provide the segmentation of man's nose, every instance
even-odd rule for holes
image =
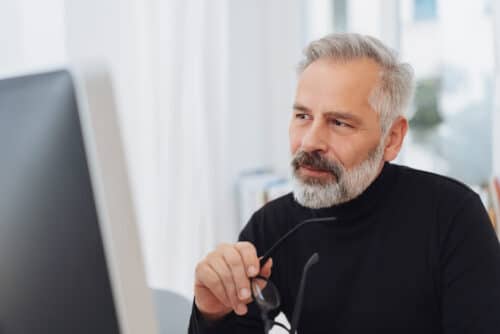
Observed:
[[[304,136],[302,140],[302,150],[308,152],[312,152],[317,151],[326,152],[328,144],[325,131],[320,123],[313,123],[307,131]]]

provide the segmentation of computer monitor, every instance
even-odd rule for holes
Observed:
[[[61,70],[0,80],[0,334],[48,333],[53,334],[158,334],[150,288],[147,287],[128,181],[124,156],[110,81],[102,67],[91,66],[77,71]]]

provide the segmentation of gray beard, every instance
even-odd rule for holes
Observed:
[[[316,209],[334,206],[351,200],[357,197],[364,192],[377,176],[384,152],[384,140],[381,140],[377,147],[369,153],[368,158],[359,164],[348,170],[342,164],[336,163],[341,171],[335,180],[325,184],[321,184],[312,180],[302,179],[292,165],[292,187],[295,200],[300,204],[305,207]]]

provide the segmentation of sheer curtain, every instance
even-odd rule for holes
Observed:
[[[224,128],[226,111],[225,82],[227,67],[225,55],[226,35],[225,1],[161,1],[117,0],[104,2],[95,0],[83,2],[71,1],[66,5],[68,33],[67,42],[70,61],[78,62],[104,58],[110,66],[114,79],[123,132],[127,153],[148,275],[151,285],[173,289],[187,295],[191,294],[194,265],[204,252],[215,244],[215,234],[220,230],[219,239],[234,239],[235,231],[230,195],[232,191],[225,178],[226,162],[223,152],[226,141]]]
[[[243,170],[266,166],[287,170],[288,150],[286,131],[295,81],[294,67],[300,53],[301,33],[301,0],[256,1],[210,0],[89,0],[84,2],[74,0],[66,2],[67,47],[70,60],[76,62],[95,57],[107,60],[113,74],[123,130],[148,276],[151,285],[174,290],[192,297],[195,264],[218,243],[235,241],[240,227],[237,220],[236,179]]]
[[[165,264],[162,270],[158,269],[158,282],[191,295],[195,263],[218,243],[235,241],[240,228],[237,217],[236,180],[242,171],[268,165],[279,171],[288,168],[287,124],[295,82],[294,67],[300,52],[300,1],[281,0],[277,1],[189,0],[171,1],[159,1],[155,11],[157,38],[155,54],[158,58],[158,72],[154,75],[157,98],[159,176],[158,191],[160,220],[163,231],[162,251],[156,251],[154,265]]]
[[[237,230],[234,207],[233,190],[228,174],[230,159],[228,152],[228,113],[227,94],[228,50],[227,1],[159,1],[156,14],[158,38],[157,51],[159,71],[156,75],[156,90],[158,98],[158,116],[157,131],[158,135],[159,199],[159,218],[164,231],[163,252],[157,252],[155,266],[164,261],[164,267],[157,277],[166,284],[187,293],[192,293],[192,287],[195,263],[220,240],[234,241]]]
[[[495,53],[495,93],[493,117],[493,128],[492,132],[493,138],[493,171],[495,175],[500,175],[500,2],[496,1],[492,1],[493,19],[495,42],[494,41]]]

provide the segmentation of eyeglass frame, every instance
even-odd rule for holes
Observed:
[[[315,264],[319,261],[319,253],[314,252],[303,267],[296,303],[294,308],[289,330],[285,325],[270,319],[267,316],[269,312],[279,307],[280,302],[277,306],[270,309],[266,309],[257,301],[258,299],[254,292],[253,287],[251,290],[253,298],[261,311],[261,316],[264,323],[265,331],[267,334],[274,325],[284,328],[289,334],[295,334],[297,329],[301,311],[307,274],[311,266]],[[302,221],[291,229],[276,241],[262,256],[260,260],[260,267],[262,268],[267,262],[271,256],[290,236],[303,226],[310,223],[319,223],[335,221],[337,217],[324,217],[322,218],[311,218]],[[251,279],[252,285],[257,278],[265,281],[274,285],[269,279],[261,276],[257,276]],[[277,298],[281,298],[276,287]]]

